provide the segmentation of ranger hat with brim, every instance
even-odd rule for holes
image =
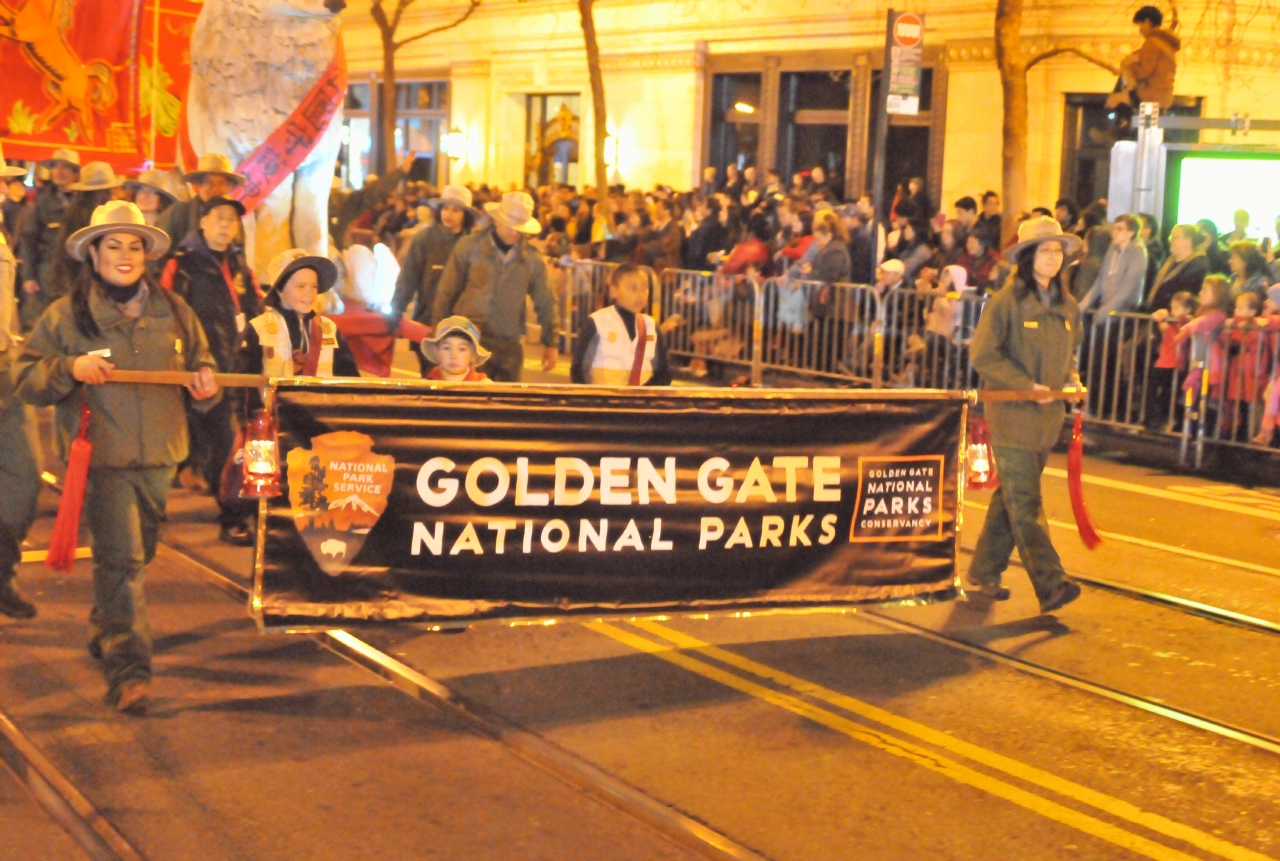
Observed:
[[[152,169],[144,171],[135,179],[124,181],[124,187],[130,191],[148,190],[154,192],[172,203],[177,201],[178,197],[170,185],[171,176],[168,172]]]
[[[0,147],[0,178],[12,178],[25,177],[29,171],[25,168],[8,165],[4,157],[2,144]]]
[[[1063,233],[1061,226],[1056,219],[1046,216],[1031,218],[1019,225],[1017,243],[1004,251],[1005,260],[1015,261],[1018,255],[1025,249],[1049,242],[1057,242],[1063,246],[1064,256],[1074,254],[1081,246],[1081,240],[1073,234]]]
[[[480,334],[474,323],[464,316],[450,316],[440,321],[435,328],[434,335],[421,341],[420,349],[427,360],[433,364],[439,365],[438,345],[440,341],[452,334],[465,336],[472,342],[476,355],[474,366],[479,367],[490,357],[491,352],[482,347],[480,341]]]
[[[292,275],[300,270],[309,269],[317,274],[317,293],[325,293],[332,289],[338,279],[338,270],[335,264],[326,257],[310,255],[300,249],[291,249],[275,257],[268,267],[268,274],[273,274],[269,294],[281,291]]]
[[[118,188],[124,184],[124,178],[117,175],[109,164],[104,162],[90,162],[81,169],[79,180],[67,187],[69,191],[98,191]]]
[[[44,167],[51,169],[57,164],[60,163],[67,165],[78,171],[81,167],[79,154],[74,150],[62,148],[56,150],[50,158],[43,160],[40,164]]]
[[[87,246],[101,237],[112,234],[128,234],[138,236],[143,240],[147,259],[159,259],[169,250],[170,238],[164,231],[147,224],[141,211],[132,201],[114,200],[97,207],[92,214],[90,225],[75,232],[66,241],[65,248],[68,255],[79,262],[87,259]]]
[[[469,189],[459,186],[446,186],[439,197],[426,200],[426,205],[437,212],[446,204],[451,204],[459,207],[477,219],[483,214],[472,206],[472,196]]]
[[[235,172],[231,161],[227,156],[217,153],[208,153],[199,158],[196,169],[184,176],[185,181],[198,186],[207,176],[218,175],[227,179],[233,186],[238,187],[245,184],[247,180],[244,176]]]
[[[485,203],[485,210],[493,219],[502,221],[515,231],[531,235],[536,235],[542,233],[542,226],[533,215],[533,200],[526,192],[506,192],[499,203]]]
[[[238,200],[231,198],[220,196],[215,196],[206,201],[202,202],[199,207],[199,215],[202,218],[214,209],[221,206],[231,206],[238,214],[242,218],[246,215],[246,210],[243,204]]]

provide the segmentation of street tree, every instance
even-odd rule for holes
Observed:
[[[395,57],[398,50],[408,44],[421,40],[434,34],[456,28],[471,17],[484,0],[468,0],[466,8],[450,21],[401,38],[396,35],[405,11],[413,6],[416,0],[385,0],[372,0],[370,13],[379,30],[383,49],[382,84],[378,113],[385,165],[397,164],[395,141],[395,131],[397,126],[396,71]]]
[[[600,201],[604,201],[608,186],[605,150],[607,135],[607,120],[604,85],[593,13],[594,0],[578,0],[579,11],[585,46],[592,96],[593,118],[594,166],[595,184]]]

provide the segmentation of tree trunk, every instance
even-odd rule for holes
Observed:
[[[596,188],[600,200],[604,201],[608,189],[607,166],[605,162],[605,146],[607,135],[607,123],[604,87],[593,15],[593,0],[578,0],[590,79],[594,120],[594,171]]]
[[[1014,235],[1017,215],[1024,210],[1026,203],[1026,172],[1028,129],[1028,96],[1026,76],[1027,70],[1021,42],[1022,0],[998,0],[995,21],[995,48],[1003,95],[1002,150],[1002,196],[1003,212],[1001,245]]]
[[[395,133],[397,127],[396,80],[395,54],[397,50],[393,34],[383,36],[383,64],[381,88],[378,109],[378,123],[382,145],[382,164],[378,166],[378,172],[383,175],[395,167],[400,161],[396,154]]]

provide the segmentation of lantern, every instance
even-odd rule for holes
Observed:
[[[243,456],[243,480],[239,497],[255,499],[281,496],[279,458],[274,417],[269,410],[260,410],[246,423]]]
[[[994,490],[999,486],[999,482],[987,424],[983,418],[971,418],[968,426],[966,460],[966,485],[969,490]]]

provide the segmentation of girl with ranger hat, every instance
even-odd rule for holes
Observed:
[[[300,249],[290,249],[276,256],[269,265],[268,272],[273,284],[263,300],[264,312],[252,320],[246,329],[239,350],[238,368],[241,372],[263,374],[272,377],[306,376],[327,377],[359,377],[359,370],[349,347],[333,321],[314,310],[317,295],[328,292],[335,284],[338,274],[336,265],[326,257],[313,256]]]
[[[1019,227],[1018,242],[1004,253],[1017,267],[1006,285],[990,299],[978,324],[971,346],[971,362],[987,389],[1017,389],[1044,392],[1044,397],[1033,401],[988,402],[985,408],[1000,485],[993,496],[967,578],[981,593],[995,600],[1006,600],[1011,593],[1000,582],[1015,546],[1032,582],[1043,613],[1051,612],[1078,598],[1080,586],[1065,580],[1060,558],[1052,544],[1042,504],[1041,478],[1049,453],[1058,440],[1065,415],[1064,402],[1053,395],[1069,385],[1080,386],[1075,357],[1081,338],[1079,306],[1064,286],[1061,275],[1065,258],[1079,250],[1080,239],[1063,231],[1055,219],[1043,216],[1024,221]]]
[[[122,711],[135,713],[146,709],[150,683],[152,646],[142,586],[145,567],[155,555],[158,531],[176,468],[188,454],[187,398],[206,411],[217,403],[222,393],[211,372],[215,364],[198,319],[182,299],[158,287],[146,272],[145,261],[163,256],[170,243],[163,231],[149,225],[133,202],[111,201],[95,209],[90,224],[67,239],[66,254],[87,264],[72,292],[50,304],[27,339],[15,369],[16,394],[32,406],[55,406],[56,444],[64,459],[78,431],[85,431],[93,447],[84,509],[92,536],[94,571],[94,606],[90,616],[89,653],[100,660],[108,687],[106,703]],[[191,371],[187,385],[106,383],[115,368],[142,371]],[[88,407],[88,429],[81,429],[81,407]]]

